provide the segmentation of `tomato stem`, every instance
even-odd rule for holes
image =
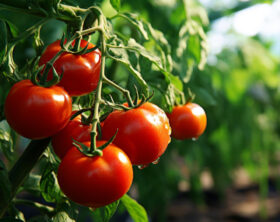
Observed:
[[[103,78],[104,83],[105,83],[112,86],[113,87],[120,91],[125,97],[128,103],[129,107],[133,107],[134,103],[133,105],[133,101],[130,94],[129,90],[128,90],[124,88],[123,88],[117,84],[110,80],[105,76]]]
[[[96,142],[97,136],[97,125],[99,121],[99,107],[102,97],[101,99],[102,93],[102,85],[103,79],[105,75],[105,71],[106,51],[106,40],[104,34],[104,30],[102,29],[103,30],[99,30],[101,35],[100,34],[101,42],[101,69],[100,76],[98,84],[94,101],[93,110],[92,133],[91,131],[91,143],[90,152],[96,152],[97,148]],[[98,18],[100,27],[103,27],[103,23],[102,14],[100,14]]]

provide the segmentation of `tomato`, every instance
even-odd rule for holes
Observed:
[[[177,139],[182,140],[190,138],[197,139],[205,130],[207,124],[207,120],[205,112],[203,108],[197,104],[189,102],[190,103],[188,103],[184,105],[180,105],[173,108],[172,112],[167,114],[167,115],[169,119],[172,130],[172,137],[176,138]]]
[[[170,141],[170,127],[168,119],[164,111],[152,103],[147,102],[139,107],[128,111],[121,111],[117,110],[112,112],[105,120],[102,129],[102,137],[107,140],[111,138],[116,132],[118,130],[116,137],[113,142],[115,144],[125,151],[134,165],[146,165],[157,160],[165,151]]]
[[[47,88],[35,85],[29,80],[23,80],[13,85],[6,99],[4,110],[7,121],[14,130],[21,135],[27,138],[34,139],[40,139],[52,136],[66,126],[70,118],[72,110],[72,105],[71,98],[63,88],[56,86],[54,86]]]
[[[101,53],[99,49],[94,50],[96,51],[81,55],[76,55],[69,53],[65,52],[55,61],[54,66],[56,70],[59,74],[63,73],[63,76],[61,80],[58,85],[64,88],[68,92],[70,96],[79,96],[87,94],[95,90],[98,84],[99,79],[100,75],[101,57]],[[55,56],[61,49],[59,39],[48,46],[42,55],[39,61],[40,66],[45,64]],[[84,48],[88,43],[87,41],[81,40],[80,46]],[[48,80],[52,79],[52,71],[49,72]],[[89,43],[88,49],[95,47],[93,44]]]
[[[121,198],[129,189],[132,183],[133,177],[133,171],[131,163],[128,157],[121,149],[111,143],[110,145],[103,150],[103,155],[101,156],[88,157],[83,154],[74,146],[70,149],[62,160],[58,170],[58,181],[61,189],[68,198],[75,202],[88,207],[97,208],[107,205]],[[100,146],[107,141],[97,141],[97,146]],[[90,142],[84,142],[85,145],[90,146]]]
[[[91,136],[90,135],[91,129],[92,131],[92,127],[91,123],[90,125],[83,124],[81,119],[81,114],[74,118],[74,119],[69,121],[65,128],[64,128],[52,137],[52,142],[51,140],[52,146],[54,151],[60,159],[62,159],[70,148],[74,146],[72,144],[73,142],[72,138],[73,139],[80,142],[90,141]]]

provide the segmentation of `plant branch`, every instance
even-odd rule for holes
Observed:
[[[128,90],[124,88],[123,88],[117,84],[110,80],[105,76],[103,78],[104,83],[105,83],[112,86],[121,92],[125,97],[129,105],[129,107],[132,107],[133,105],[133,101],[130,94],[129,90]]]

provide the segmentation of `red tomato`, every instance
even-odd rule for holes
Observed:
[[[7,121],[14,130],[23,136],[32,139],[40,139],[52,136],[66,126],[70,118],[72,110],[72,103],[70,97],[65,90],[58,86],[54,86],[47,88],[35,85],[29,80],[23,80],[13,85],[6,99],[4,111]]]
[[[101,156],[88,157],[81,153],[76,147],[72,147],[62,160],[58,170],[58,181],[61,189],[68,198],[75,202],[88,207],[97,208],[107,205],[121,198],[129,189],[132,183],[133,177],[133,171],[131,163],[126,154],[119,148],[112,144],[111,144],[103,150],[103,155]],[[97,146],[100,146],[107,141],[97,141]],[[84,142],[85,145],[90,146],[90,142]]]
[[[64,53],[55,61],[54,66],[56,70],[59,74],[63,73],[63,76],[61,80],[58,85],[64,88],[68,92],[70,96],[79,96],[87,94],[95,90],[98,84],[99,79],[100,75],[101,57],[101,53],[98,48],[94,51],[83,55],[76,55],[69,53]],[[60,44],[60,40],[58,40],[48,46],[42,55],[39,61],[40,66],[45,64],[55,56],[61,49]],[[80,46],[84,48],[88,43],[88,42],[82,39]],[[52,71],[49,72],[48,80],[52,78]],[[89,49],[95,46],[89,42],[88,48]]]
[[[192,138],[196,139],[203,133],[205,129],[207,124],[207,120],[205,112],[203,108],[197,104],[188,102],[187,104],[174,107],[171,113],[167,115],[169,119],[172,130],[172,137],[181,140]]]
[[[115,139],[113,142],[127,153],[132,163],[136,165],[146,165],[157,160],[165,151],[170,141],[170,127],[168,119],[164,111],[152,103],[147,102],[139,107],[128,111],[121,111],[117,110],[112,112],[105,120],[102,129],[102,137],[107,140],[111,138],[116,132],[119,129]]]
[[[54,151],[61,160],[65,155],[69,149],[73,147],[72,142],[73,144],[73,139],[80,142],[90,141],[91,135],[90,137],[90,133],[92,129],[92,125],[86,125],[82,123],[81,119],[81,114],[74,118],[74,119],[69,121],[65,128],[64,128],[52,137],[52,141],[51,141]]]

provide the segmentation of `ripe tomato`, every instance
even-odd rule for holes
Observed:
[[[70,118],[72,110],[72,105],[71,98],[63,88],[56,86],[54,86],[47,88],[35,85],[29,80],[23,80],[13,85],[6,99],[4,111],[7,121],[14,130],[24,137],[32,139],[42,139],[53,135],[66,126]]]
[[[87,94],[95,90],[98,84],[99,79],[100,75],[101,57],[101,53],[98,48],[94,51],[83,55],[76,55],[69,53],[64,53],[55,61],[54,66],[56,70],[59,74],[63,73],[63,76],[61,80],[58,85],[64,88],[68,92],[70,96],[79,96]],[[40,66],[45,64],[55,56],[61,49],[59,39],[48,46],[42,55],[39,61]],[[88,42],[82,39],[80,46],[85,47],[88,43]],[[52,79],[52,71],[49,72],[48,80]],[[95,47],[93,44],[89,43],[88,49]]]
[[[133,177],[133,171],[131,163],[126,154],[119,148],[112,144],[111,144],[103,150],[103,155],[101,156],[88,157],[83,154],[74,146],[70,149],[62,160],[58,170],[58,181],[61,189],[67,197],[73,201],[85,206],[96,208],[107,205],[121,198],[129,189],[132,183]],[[102,145],[107,141],[97,141],[97,147]],[[85,145],[90,146],[90,142],[84,142]]]
[[[203,133],[205,129],[207,124],[207,120],[205,112],[203,108],[197,104],[189,102],[187,104],[174,107],[171,113],[167,113],[167,115],[169,119],[172,130],[172,137],[181,140],[192,138],[196,139]]]
[[[81,115],[79,115],[72,120],[68,121],[70,122],[64,128],[52,137],[52,141],[51,141],[54,151],[61,160],[65,155],[69,149],[73,147],[72,142],[73,144],[73,139],[80,142],[90,141],[91,135],[90,137],[90,133],[92,129],[92,125],[87,125],[83,124],[81,119]]]
[[[132,163],[136,165],[146,165],[157,160],[165,151],[170,141],[170,127],[168,119],[164,111],[152,103],[147,102],[139,107],[128,111],[121,111],[117,110],[112,112],[105,120],[102,129],[102,137],[107,140],[113,136],[118,128],[118,132],[113,142],[127,153]]]

